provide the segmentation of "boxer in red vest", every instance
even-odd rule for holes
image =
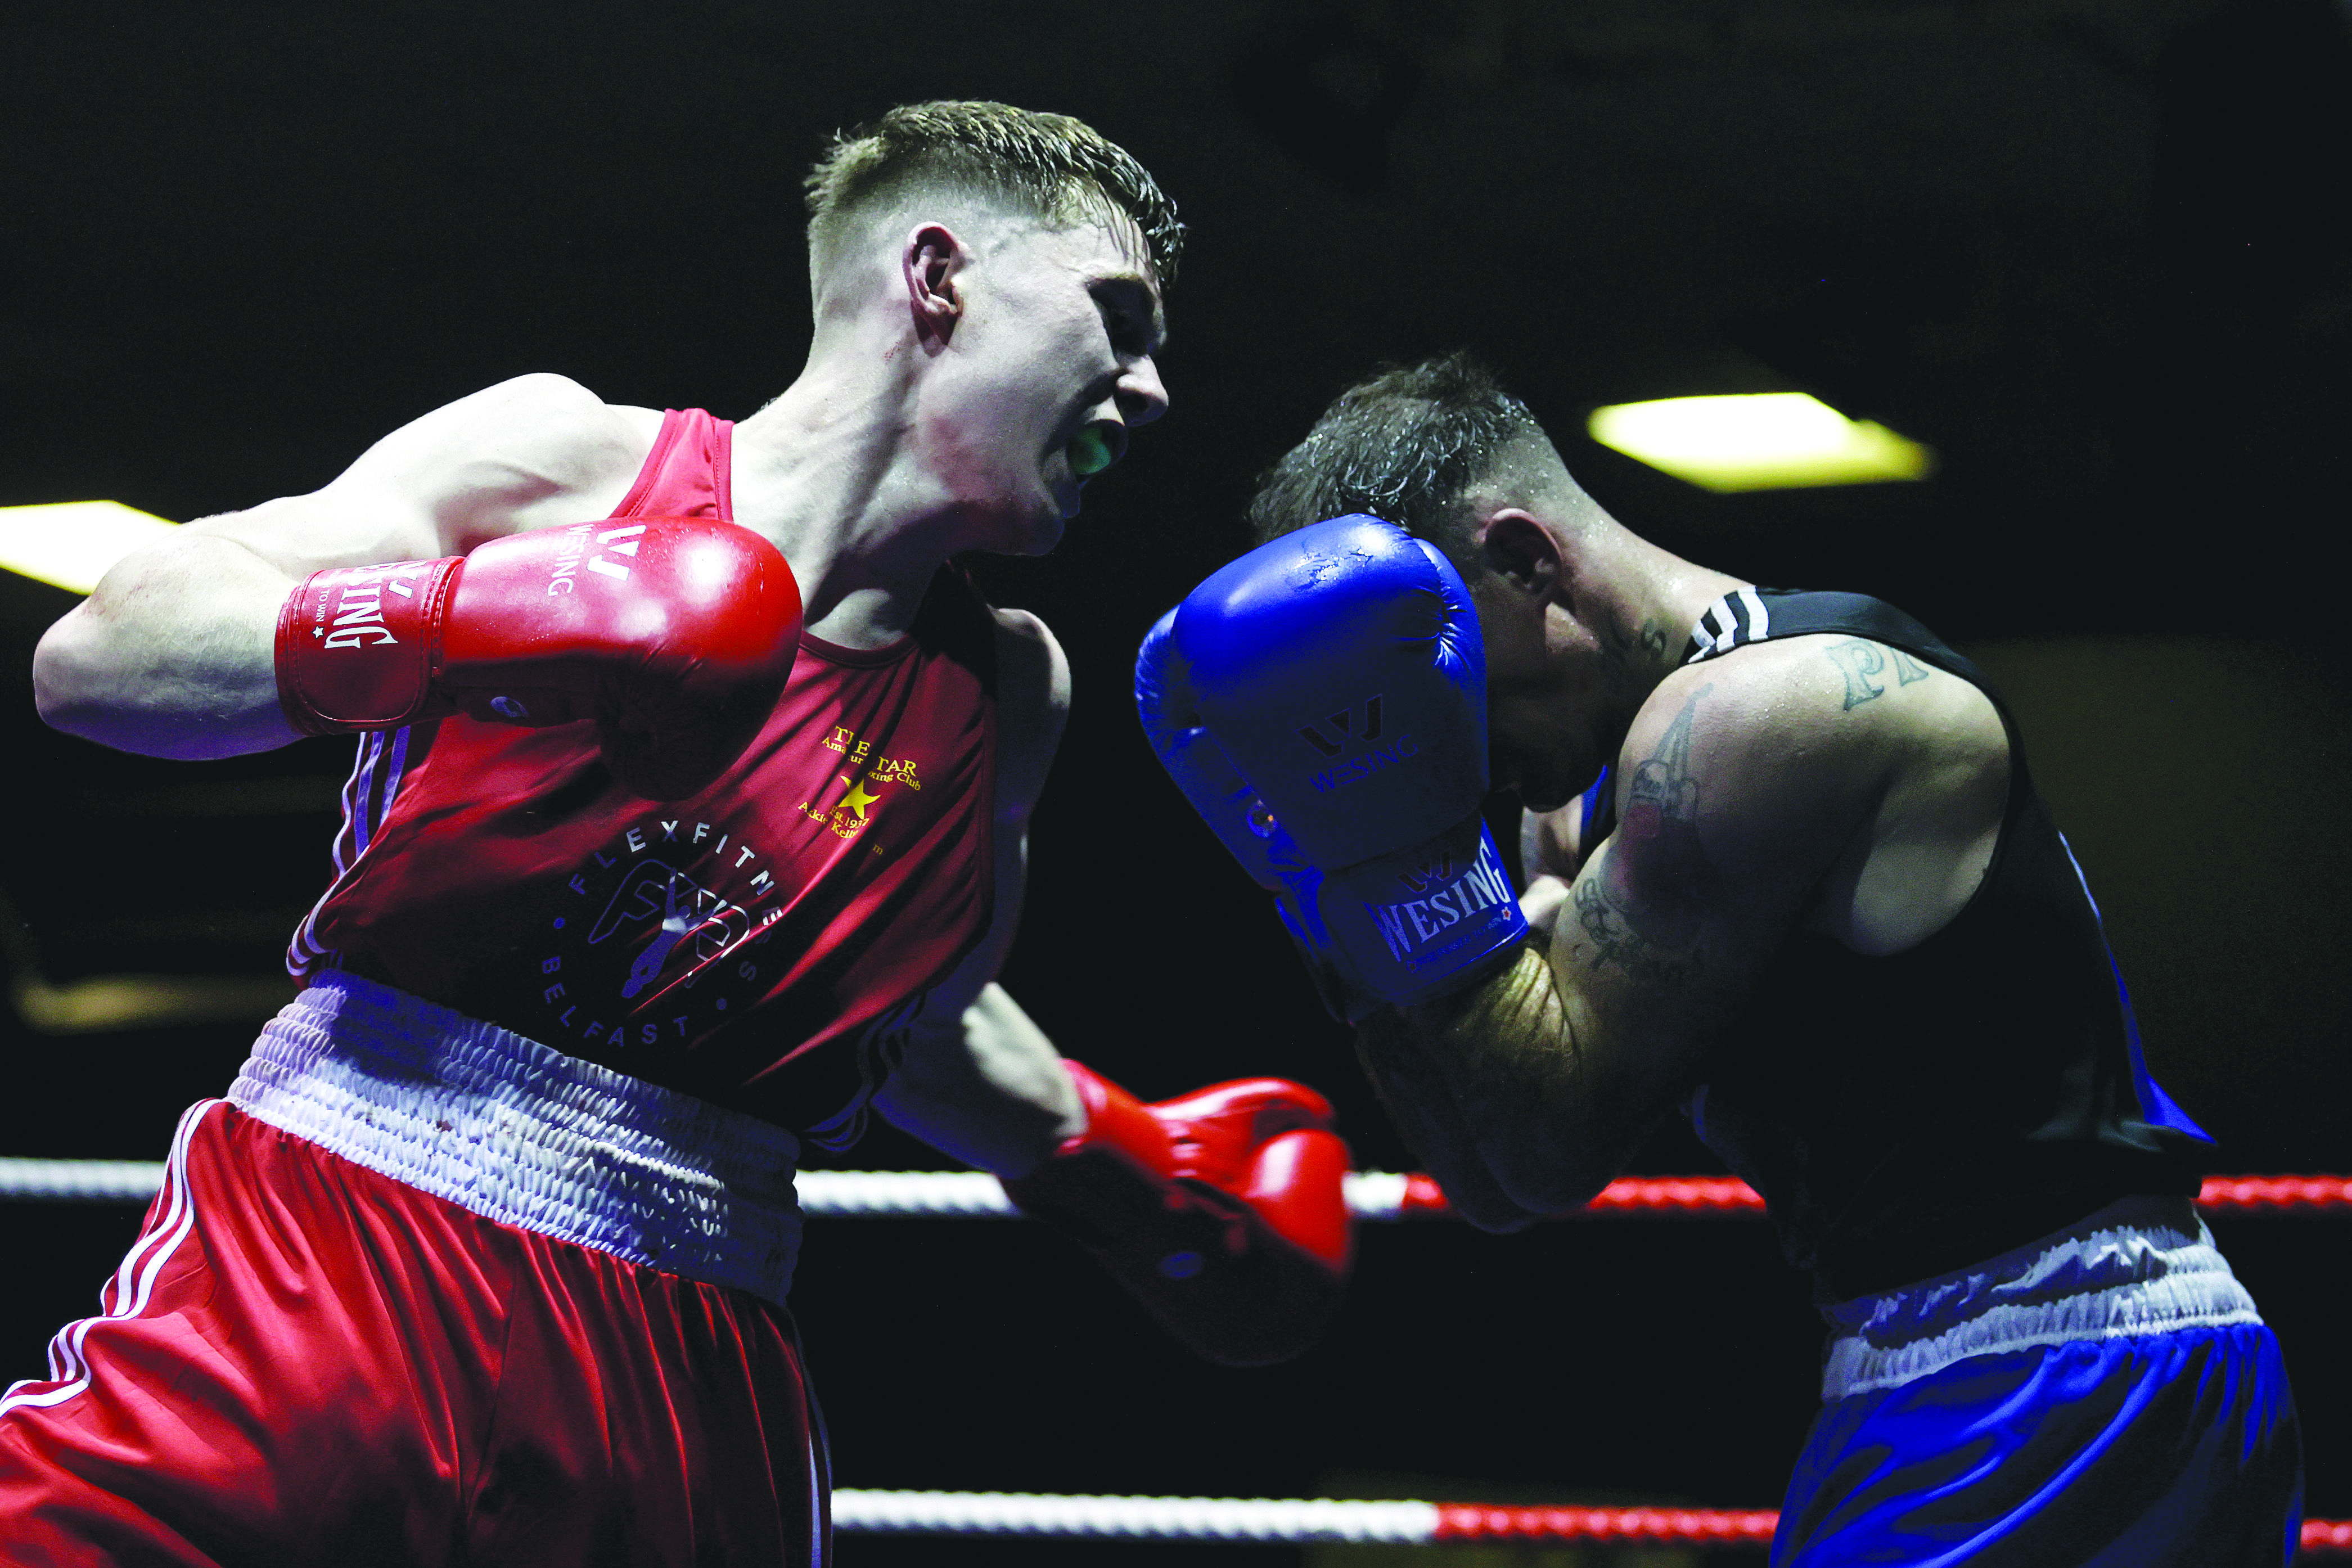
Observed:
[[[59,1334],[48,1374],[0,1396],[0,1531],[19,1560],[63,1563],[814,1563],[827,1557],[824,1455],[785,1301],[799,1231],[792,1177],[802,1147],[845,1148],[874,1112],[981,1168],[1097,1255],[1168,1328],[1214,1360],[1269,1362],[1312,1343],[1339,1300],[1349,1257],[1343,1147],[1312,1089],[1262,1079],[1151,1106],[1060,1056],[994,981],[1019,912],[1026,828],[1068,705],[1063,653],[1034,616],[989,607],[949,556],[1050,550],[1096,477],[1168,405],[1154,358],[1181,231],[1171,205],[1135,160],[1077,121],[982,102],[903,107],[836,142],[809,178],[815,336],[800,379],[746,421],[610,405],[560,375],[520,377],[394,431],[323,489],[200,522],[118,566],[40,647],[36,686],[48,722],[114,747],[193,761],[268,749],[310,733],[359,736],[332,882],[294,936],[289,963],[309,987],[265,1032],[227,1094],[188,1111],[147,1227],[91,1318]]]

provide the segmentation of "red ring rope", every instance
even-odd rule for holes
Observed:
[[[1580,1213],[1598,1215],[1760,1215],[1765,1207],[1764,1199],[1738,1177],[1627,1177],[1613,1181]],[[2352,1178],[2334,1174],[2207,1177],[2197,1201],[2207,1213],[2308,1212],[2352,1207]],[[1415,1172],[1409,1176],[1400,1212],[1402,1217],[1447,1215],[1451,1209],[1433,1178]]]
[[[1769,1544],[1778,1521],[1775,1510],[1635,1508],[1610,1509],[1568,1506],[1502,1506],[1440,1502],[1438,1527],[1431,1539],[1437,1541],[1566,1539],[1606,1541],[1697,1542],[1722,1544]]]

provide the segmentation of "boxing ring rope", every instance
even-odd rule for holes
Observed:
[[[1774,1510],[1496,1505],[1460,1501],[1159,1498],[840,1489],[834,1495],[834,1524],[844,1534],[1302,1544],[1324,1542],[1402,1544],[1552,1541],[1639,1542],[1738,1548],[1768,1546],[1778,1518]],[[1020,1218],[993,1176],[981,1173],[811,1171],[796,1178],[802,1207],[811,1217]],[[0,1157],[0,1201],[108,1203],[145,1202],[160,1185],[163,1166],[154,1162]],[[1635,1177],[1616,1180],[1584,1209],[1560,1217],[1761,1217],[1764,1202],[1744,1183],[1733,1177]],[[2352,1210],[2352,1178],[2332,1175],[2208,1177],[2198,1200],[2204,1213],[2315,1215]],[[1360,1221],[1444,1220],[1450,1212],[1433,1182],[1421,1173],[1360,1172],[1346,1177],[1348,1206]],[[2306,1520],[2301,1535],[2304,1557],[2352,1557],[2352,1521]]]
[[[1617,1541],[1761,1546],[1769,1542],[1777,1515],[1770,1510],[1494,1505],[1410,1500],[1251,1500],[862,1490],[844,1488],[834,1494],[835,1528],[845,1533],[902,1535],[1014,1535],[1037,1538],[1214,1542],[1265,1544],[1329,1542],[1415,1544],[1457,1542]]]
[[[1602,1508],[1570,1505],[1510,1506],[1464,1502],[1209,1499],[842,1489],[834,1494],[834,1526],[844,1534],[971,1536],[1278,1544],[1328,1542],[1419,1544],[1517,1542],[1635,1542],[1760,1549],[1769,1545],[1778,1520],[1776,1510],[1665,1508]],[[2306,1520],[2301,1529],[2302,1557],[2352,1556],[2352,1521]]]
[[[795,1179],[803,1212],[813,1217],[919,1218],[1021,1218],[993,1176],[984,1173],[803,1171]],[[148,1201],[160,1185],[163,1166],[160,1162],[0,1157],[0,1201],[125,1203]],[[1584,1208],[1556,1218],[1622,1216],[1762,1216],[1764,1200],[1738,1177],[1631,1177],[1615,1180]],[[2352,1208],[2352,1177],[2330,1175],[2209,1176],[2197,1202],[2208,1215],[2261,1213],[2313,1215]],[[1345,1177],[1348,1205],[1360,1221],[1382,1222],[1449,1217],[1450,1211],[1434,1183],[1424,1174],[1367,1171]]]

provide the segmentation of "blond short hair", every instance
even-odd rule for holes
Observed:
[[[1172,278],[1185,232],[1173,204],[1131,155],[1076,118],[987,101],[936,101],[898,107],[856,130],[836,133],[805,180],[812,260],[820,268],[860,216],[908,194],[938,192],[992,199],[1057,226],[1129,218],[1141,234],[1160,282]]]

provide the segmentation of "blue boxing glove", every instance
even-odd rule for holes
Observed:
[[[1171,777],[1216,836],[1258,884],[1275,896],[1279,914],[1328,1010],[1343,1020],[1360,1016],[1380,1000],[1364,985],[1322,927],[1318,901],[1324,873],[1303,861],[1288,834],[1203,726],[1187,666],[1171,641],[1177,611],[1171,609],[1148,632],[1139,653],[1135,679],[1136,700],[1147,737]]]
[[[1255,550],[1205,580],[1146,641],[1137,677],[1146,723],[1164,763],[1227,847],[1276,894],[1332,1009],[1353,1022],[1381,1003],[1414,1004],[1466,988],[1508,963],[1528,931],[1480,808],[1487,785],[1483,643],[1466,587],[1441,552],[1385,521],[1356,515],[1316,524]]]

